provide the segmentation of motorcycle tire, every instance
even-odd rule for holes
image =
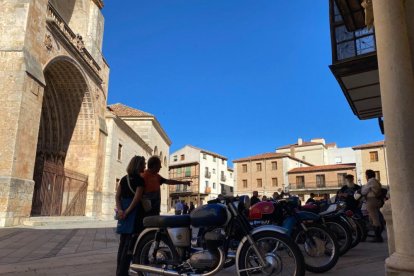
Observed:
[[[337,240],[339,247],[339,256],[341,256],[348,252],[351,247],[352,241],[352,230],[347,223],[339,219],[338,220],[326,221],[326,225],[334,234]]]
[[[148,255],[148,251],[151,247],[151,245],[155,240],[155,232],[150,232],[144,236],[139,240],[138,239],[137,244],[134,251],[133,262],[135,264],[137,264],[148,265],[147,261],[148,261],[145,256],[147,253]],[[162,244],[163,242],[163,248],[169,251],[171,253],[165,258],[168,260],[178,260],[178,256],[176,252],[175,248],[173,245],[166,237],[162,236],[161,239]],[[137,272],[137,275],[141,276],[154,275],[159,275],[157,274],[145,274],[141,272]]]
[[[361,241],[362,235],[362,231],[359,225],[358,224],[357,220],[356,220],[351,217],[347,217],[346,219],[348,220],[352,228],[352,236],[351,249],[357,246]]]
[[[294,241],[299,244],[301,238],[304,236],[306,237],[308,233],[314,233],[318,232],[323,234],[327,236],[332,244],[332,249],[327,250],[333,250],[329,253],[331,254],[329,261],[326,264],[317,266],[311,263],[309,258],[313,258],[306,251],[305,245],[303,250],[301,251],[304,257],[305,265],[307,271],[315,273],[323,273],[328,271],[333,268],[336,264],[339,258],[339,246],[336,239],[335,235],[326,227],[321,225],[315,224],[305,226],[307,229],[306,233],[302,228],[295,232],[292,236]],[[327,244],[325,241],[325,246]],[[313,238],[313,235],[310,236]]]
[[[301,276],[305,275],[305,265],[304,261],[303,256],[298,246],[287,235],[271,231],[265,231],[254,234],[252,238],[255,242],[259,242],[264,239],[271,238],[278,241],[278,245],[276,249],[280,247],[279,243],[280,243],[289,250],[289,257],[293,257],[295,264],[295,270],[293,274],[288,272],[283,273],[283,271],[274,272],[276,271],[269,272],[265,272],[265,275],[276,275],[297,276]],[[251,259],[250,255],[248,255],[252,249],[250,244],[247,240],[242,246],[239,252],[239,257],[236,261],[237,265],[237,272],[239,276],[260,275],[260,271],[251,272],[251,274],[245,270],[248,269],[249,264],[248,264]],[[279,268],[283,269],[287,265],[283,264],[280,264]],[[282,261],[279,257],[277,261]]]

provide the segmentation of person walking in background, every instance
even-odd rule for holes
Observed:
[[[189,207],[187,203],[185,202],[184,201],[183,208],[183,214],[188,214],[189,212]]]
[[[314,199],[315,195],[316,194],[312,193],[311,192],[310,197],[306,202],[306,204],[312,203],[316,203],[316,200]]]
[[[116,276],[128,276],[129,266],[132,258],[132,254],[129,254],[128,250],[133,239],[133,235],[142,231],[143,227],[142,223],[144,215],[144,212],[141,204],[139,204],[142,198],[144,187],[144,179],[139,175],[145,170],[145,158],[140,156],[134,156],[131,160],[127,168],[127,175],[121,179],[118,185],[115,198],[117,211],[116,216],[118,220],[117,229],[117,233],[120,234],[120,240],[117,257],[117,261]]]
[[[262,197],[262,201],[267,201],[268,200],[266,195],[263,195]]]
[[[181,215],[183,211],[183,205],[181,201],[179,199],[175,205],[175,215]]]
[[[150,211],[146,210],[146,215],[151,216],[160,214],[161,199],[161,190],[160,188],[162,184],[175,185],[183,184],[190,186],[192,181],[179,181],[170,179],[166,179],[159,175],[159,172],[162,167],[160,158],[157,156],[151,156],[148,161],[148,169],[140,175],[144,178],[145,184],[143,199],[150,202]]]
[[[372,170],[367,170],[366,173],[367,184],[364,185],[361,189],[361,194],[366,197],[366,201],[369,218],[371,222],[374,227],[375,233],[375,238],[372,242],[383,242],[382,234],[383,228],[381,224],[380,217],[380,208],[382,205],[381,199],[382,193],[382,186],[375,177],[375,172]]]
[[[257,203],[260,202],[259,195],[258,196],[258,191],[253,191],[253,195],[251,199],[251,206],[252,206]]]
[[[189,210],[189,214],[191,214],[191,213],[195,208],[194,204],[192,203],[194,202],[190,202]]]

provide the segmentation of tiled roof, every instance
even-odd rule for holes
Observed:
[[[323,143],[317,142],[303,142],[301,145],[295,144],[286,145],[278,148],[276,149],[288,149],[292,147],[302,147],[318,145],[323,145]]]
[[[288,173],[301,173],[310,172],[323,171],[342,170],[351,169],[355,169],[355,164],[337,164],[333,165],[327,165],[317,166],[305,167],[295,168],[289,171]]]
[[[354,149],[363,149],[367,148],[382,147],[385,145],[384,141],[377,141],[379,142],[375,142],[367,144],[356,146],[352,148]]]
[[[326,147],[334,147],[338,145],[335,143],[328,143],[327,145],[326,143]]]
[[[220,158],[226,160],[228,160],[228,158],[222,155],[218,154],[214,152],[209,151],[195,146],[190,145],[186,145],[188,146],[201,151],[203,153],[204,153]]]
[[[233,163],[238,162],[248,161],[255,160],[269,159],[273,158],[277,158],[288,157],[288,155],[283,153],[279,153],[271,152],[269,153],[264,153],[239,159],[233,160]]]
[[[151,114],[137,109],[132,108],[128,106],[124,105],[120,103],[116,103],[108,106],[109,110],[115,113],[117,116],[122,117],[153,117],[155,116]]]

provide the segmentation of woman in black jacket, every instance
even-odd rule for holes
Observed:
[[[134,156],[131,160],[127,168],[127,175],[120,180],[116,193],[116,201],[118,224],[117,231],[120,235],[120,241],[117,258],[117,266],[116,275],[121,276],[128,275],[129,266],[132,258],[132,254],[128,250],[134,235],[142,230],[142,222],[144,215],[143,209],[141,204],[141,200],[145,184],[143,179],[140,174],[144,171],[146,163],[145,162],[145,158],[141,156]]]

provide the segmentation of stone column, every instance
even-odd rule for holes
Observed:
[[[414,160],[414,79],[412,47],[413,29],[408,27],[413,24],[410,13],[413,9],[413,1],[395,0],[373,0],[379,71],[382,103],[387,147],[387,159],[389,166],[389,174],[392,203],[392,214],[395,244],[395,251],[386,261],[386,267],[388,275],[406,275],[414,273],[414,214],[412,205],[414,196],[414,172],[413,168]]]

